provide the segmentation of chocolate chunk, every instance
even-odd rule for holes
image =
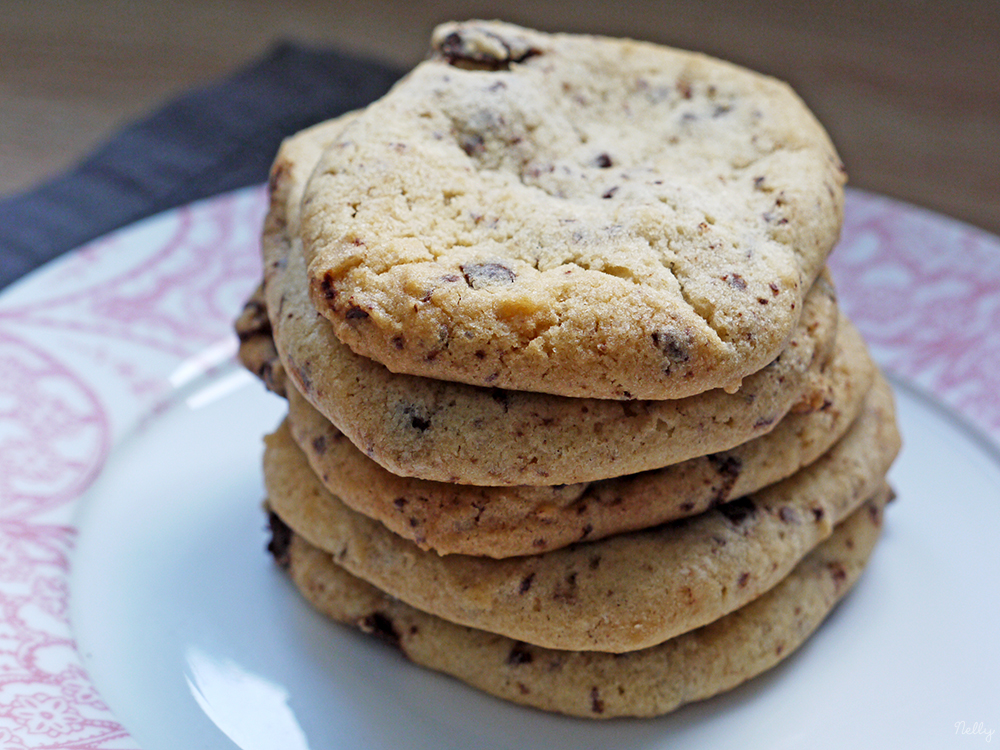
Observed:
[[[742,466],[741,460],[731,455],[721,454],[708,455],[708,460],[719,473],[721,482],[711,501],[712,506],[718,505],[727,501],[734,486],[741,472]]]
[[[358,306],[350,305],[347,309],[344,317],[348,320],[355,320],[367,318],[369,317],[369,313]]]
[[[530,663],[533,661],[533,654],[528,650],[528,645],[518,641],[511,649],[506,660],[507,664],[514,666]]]
[[[653,345],[663,353],[670,362],[677,363],[685,362],[689,360],[690,356],[688,349],[688,342],[680,337],[675,333],[671,331],[658,331],[651,334]]]
[[[321,455],[325,453],[327,445],[326,444],[326,438],[323,434],[313,439],[312,443],[312,447],[315,453]]]
[[[431,425],[430,417],[416,412],[416,407],[408,406],[403,408],[403,415],[409,418],[409,423],[412,428],[422,432],[426,431]]]
[[[387,644],[402,651],[402,647],[399,634],[396,630],[394,624],[390,618],[383,613],[379,612],[374,612],[359,621],[358,626],[362,631],[375,637]]]
[[[528,592],[532,585],[535,575],[534,573],[530,573],[523,579],[520,584],[518,594],[524,594]]]
[[[515,273],[503,264],[494,262],[474,263],[464,264],[460,268],[468,285],[474,289],[480,289],[492,286],[501,286],[513,283],[516,277]]]
[[[602,153],[596,157],[595,164],[600,168],[607,168],[611,167],[613,163],[611,157],[606,153]]]
[[[757,509],[753,500],[749,497],[744,497],[724,504],[719,506],[719,510],[729,521],[735,525],[739,525],[756,513]]]
[[[593,713],[602,714],[605,709],[604,703],[599,696],[599,690],[597,686],[593,686],[590,693],[591,705],[591,709]]]
[[[333,282],[331,277],[328,273],[319,284],[324,297],[327,300],[332,300],[336,298],[337,293],[333,286]]]
[[[267,545],[267,550],[273,557],[276,563],[281,567],[287,569],[290,563],[290,557],[288,552],[293,532],[275,513],[270,512],[268,516],[268,522],[271,538]]]
[[[731,287],[740,291],[746,290],[747,284],[744,278],[740,274],[734,273],[730,273],[723,276],[722,279],[728,282]]]
[[[505,38],[482,27],[470,25],[455,30],[436,43],[437,52],[451,65],[462,69],[495,71],[508,70],[513,63],[520,63],[530,58],[541,54],[540,50],[529,45],[525,40],[517,38]]]
[[[750,572],[742,572],[737,581],[738,586],[741,588],[745,587],[749,581],[750,577]]]

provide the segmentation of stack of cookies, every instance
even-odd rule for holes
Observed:
[[[579,716],[657,715],[734,686],[774,665],[807,637],[857,578],[876,541],[888,492],[884,477],[899,447],[891,394],[852,324],[840,313],[825,262],[840,232],[844,171],[823,129],[786,85],[701,55],[631,41],[540,33],[497,22],[470,22],[437,28],[430,56],[378,103],[289,138],[274,163],[264,237],[265,281],[237,323],[243,362],[289,402],[288,417],[267,440],[264,465],[275,556],[307,599],[327,615],[388,640],[412,660],[519,703]]]

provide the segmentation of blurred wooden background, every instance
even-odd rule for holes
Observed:
[[[780,0],[763,4],[728,0],[641,0],[625,3],[543,0],[518,4],[448,0],[57,0],[0,0],[0,196],[22,191],[73,163],[116,129],[187,88],[207,83],[252,60],[280,38],[335,47],[408,66],[422,58],[431,27],[449,18],[498,17],[548,30],[584,31],[636,37],[708,52],[790,81],[827,126],[848,166],[852,185],[893,196],[946,213],[1000,234],[1000,2],[993,0]]]

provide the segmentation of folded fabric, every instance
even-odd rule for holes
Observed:
[[[293,43],[279,43],[261,59],[214,85],[182,95],[145,119],[123,129],[68,172],[34,190],[0,202],[0,288],[59,255],[112,230],[161,211],[244,186],[265,181],[270,163],[282,138],[312,124],[366,104],[383,94],[403,71],[329,50],[308,49]]]

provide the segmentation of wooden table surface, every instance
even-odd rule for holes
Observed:
[[[445,0],[161,0],[0,0],[0,196],[25,190],[70,165],[122,125],[145,114],[183,90],[208,83],[259,56],[276,41],[290,39],[359,53],[408,66],[422,58],[432,26],[449,18],[498,17],[539,28],[631,36],[707,52],[783,78],[793,85],[827,126],[847,165],[852,185],[897,197],[960,218],[1000,234],[1000,3],[995,0],[869,0],[742,2],[735,0],[605,2],[544,0],[515,4]]]

